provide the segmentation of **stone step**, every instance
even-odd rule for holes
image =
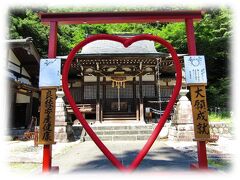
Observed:
[[[103,141],[131,141],[146,140],[151,136],[149,135],[117,135],[113,136],[109,135],[104,135],[106,136],[97,136]],[[91,137],[87,136],[85,138],[84,136],[84,141],[92,141]],[[160,137],[158,137],[157,140],[160,140]]]
[[[151,134],[153,130],[108,130],[110,131],[96,130],[98,131],[93,131],[98,135],[138,135],[147,134]]]
[[[151,126],[145,125],[143,126],[121,126],[121,127],[120,131],[119,129],[115,130],[115,128],[118,126],[111,126],[112,129],[108,130],[103,129],[99,130],[93,130],[102,141],[130,141],[147,140],[151,135],[153,131],[155,126]],[[168,130],[166,133],[167,127],[164,127],[162,132],[160,134],[157,139],[159,140],[162,139],[167,138]],[[91,139],[89,135],[87,133],[86,136],[82,139],[85,141],[91,141]],[[124,127],[127,129],[122,129]],[[141,129],[144,127],[146,129]],[[147,126],[147,130],[146,128]]]
[[[156,124],[149,124],[139,125],[141,124],[135,125],[119,125],[121,124],[115,125],[102,125],[100,124],[96,125],[96,124],[91,126],[91,127],[98,137],[103,141],[129,141],[146,140],[149,138],[153,131],[156,126]],[[85,131],[82,131],[82,127],[78,126],[74,127],[73,128],[75,133],[76,138],[79,138],[84,141],[88,141],[92,139],[88,135]],[[164,126],[158,138],[163,138],[161,139],[167,138],[168,132],[168,126],[165,127]]]
[[[106,126],[101,126],[103,125],[95,126],[91,126],[91,127],[94,131],[101,130],[144,130],[155,129],[153,128],[157,125],[148,124],[150,125],[136,125],[128,126],[122,125],[118,125],[112,126],[114,125]]]
[[[118,124],[119,125],[125,125],[126,126],[128,124],[132,124],[130,125],[136,124],[140,124],[138,123],[140,122],[135,119],[121,120],[114,120],[116,119],[112,120],[110,119],[106,121],[103,121],[103,123],[111,124],[114,125]]]

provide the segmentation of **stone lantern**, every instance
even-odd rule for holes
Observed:
[[[192,108],[191,103],[187,97],[186,94],[190,91],[186,89],[181,89],[180,92],[180,96],[181,96],[175,108],[173,117],[171,125],[169,131],[169,140],[184,141],[192,141],[194,138],[193,123]]]

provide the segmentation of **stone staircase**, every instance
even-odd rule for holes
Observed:
[[[141,124],[125,125],[121,124],[115,125],[116,124],[108,125],[104,125],[100,124],[102,125],[92,125],[92,128],[94,131],[102,141],[130,141],[147,140],[150,136],[155,128],[156,124],[145,124],[139,125]],[[162,139],[167,138],[168,134],[168,125],[165,125],[157,139],[158,140]],[[82,132],[80,137],[82,141],[90,141],[92,140],[90,136],[83,130],[83,134]]]
[[[136,113],[121,114],[117,113],[113,114],[112,113],[110,114],[103,114],[103,121],[124,121],[122,122],[127,121],[131,121],[135,120],[136,122]]]

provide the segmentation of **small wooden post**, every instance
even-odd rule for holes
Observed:
[[[34,147],[38,147],[38,140],[39,132],[37,127],[34,127]]]

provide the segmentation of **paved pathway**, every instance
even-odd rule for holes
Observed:
[[[79,173],[85,171],[116,171],[116,168],[112,166],[110,162],[97,147],[92,141],[87,141],[89,142],[80,143],[72,147],[69,151],[64,154],[59,155],[54,157],[53,161],[53,165],[58,165],[60,169],[60,173]],[[196,160],[185,154],[184,154],[168,146],[163,142],[157,142],[154,143],[154,144],[147,155],[142,162],[137,170],[146,171],[161,171],[172,170],[177,171],[189,169],[189,165]],[[120,161],[126,166],[130,164],[137,154],[140,149],[142,148],[146,141],[128,142],[115,142],[107,141],[103,143],[111,150],[113,154],[117,156]]]
[[[85,172],[92,171],[116,171],[116,168],[113,167],[110,162],[97,147],[92,141],[82,142],[76,141],[78,142],[66,143],[58,143],[53,146],[53,166],[60,166],[60,174]],[[174,171],[188,170],[190,164],[197,161],[197,151],[196,142],[183,142],[161,141],[156,141],[145,158],[144,159],[137,170],[146,171],[165,172],[165,170]],[[10,141],[5,143],[8,148],[8,156],[6,159],[6,163],[11,163],[11,173],[15,172],[18,173],[36,174],[41,173],[42,151],[42,146],[36,147],[33,146],[33,141],[22,142],[18,141]],[[127,141],[123,142],[115,141],[117,142],[106,141],[105,144],[120,161],[126,166],[128,166],[145,143],[147,141]],[[208,158],[217,162],[223,163],[222,167],[216,167],[219,169],[225,171],[229,169],[228,165],[231,165],[232,147],[233,139],[221,137],[216,144],[207,144]]]

